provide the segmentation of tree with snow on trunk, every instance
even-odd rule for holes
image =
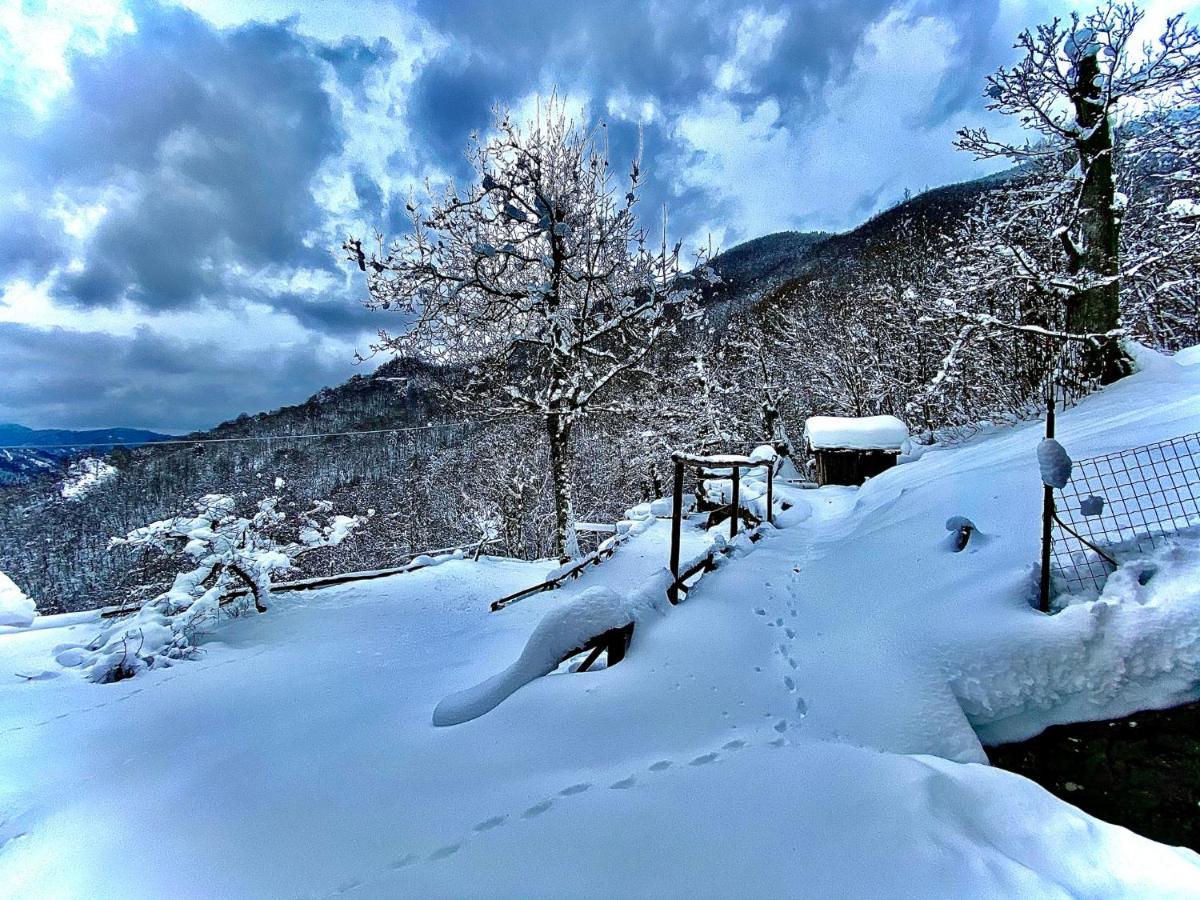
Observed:
[[[561,101],[552,96],[539,110],[535,121],[519,127],[507,111],[497,111],[490,138],[473,137],[468,155],[476,180],[463,190],[452,182],[440,193],[427,186],[427,203],[409,202],[410,230],[386,249],[380,236],[378,251],[369,257],[356,238],[344,244],[350,259],[367,275],[368,308],[397,310],[416,318],[406,332],[394,336],[383,331],[375,348],[467,370],[470,379],[458,398],[497,414],[534,414],[544,419],[553,485],[557,550],[563,559],[577,555],[572,508],[572,433],[577,420],[600,400],[613,397],[622,380],[637,375],[650,348],[676,321],[708,270],[682,271],[679,245],[668,248],[665,236],[660,247],[651,247],[635,213],[642,176],[635,161],[624,190],[617,186],[607,158],[604,124],[588,128],[571,121]]]
[[[1156,43],[1134,48],[1133,35],[1144,14],[1137,6],[1109,2],[1083,17],[1073,13],[1068,23],[1059,19],[1020,34],[1016,46],[1024,55],[1017,65],[998,71],[987,79],[988,109],[1016,118],[1039,139],[1020,143],[992,137],[985,129],[961,129],[957,145],[983,159],[1005,159],[1024,166],[1061,166],[1057,188],[1030,202],[1041,208],[1049,197],[1054,206],[1052,232],[1038,238],[1058,244],[1057,258],[1048,267],[1039,258],[1038,249],[1012,241],[1008,249],[1009,264],[1040,293],[1060,299],[1065,306],[1063,331],[1073,335],[1111,336],[1121,325],[1121,285],[1145,262],[1121,259],[1121,229],[1126,199],[1117,189],[1118,163],[1114,124],[1117,115],[1181,93],[1200,76],[1200,33],[1177,16],[1170,18]],[[1081,360],[1081,375],[1107,384],[1130,372],[1129,362],[1115,339],[1100,337],[1089,342]]]

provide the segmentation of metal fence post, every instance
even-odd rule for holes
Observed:
[[[669,599],[672,604],[677,604],[679,597],[678,587],[680,552],[684,478],[684,464],[682,460],[676,459],[675,464],[672,504],[671,546],[670,557],[670,568],[673,580],[669,595]]]
[[[1055,506],[1052,486],[1044,483],[1043,492],[1040,580],[1039,587],[1039,610],[1048,614],[1050,608],[1050,566],[1053,538],[1052,531]],[[1046,440],[1055,438],[1055,403],[1052,383],[1049,391],[1045,435]]]

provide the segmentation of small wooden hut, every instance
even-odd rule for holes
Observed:
[[[821,485],[860,485],[866,480],[895,465],[898,457],[909,437],[907,426],[899,418],[884,415],[858,418],[826,416],[815,416],[808,419],[805,426],[805,440],[808,448],[815,458],[817,483]]]

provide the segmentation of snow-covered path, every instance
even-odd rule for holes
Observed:
[[[511,561],[456,562],[389,579],[278,597],[270,613],[225,626],[202,659],[114,685],[90,685],[52,662],[55,644],[86,639],[93,622],[0,635],[0,898],[503,896],[772,896],[954,897],[1188,895],[1200,894],[1200,859],[1097,821],[1018,776],[971,762],[980,752],[965,706],[977,727],[1029,728],[1091,704],[1100,713],[1129,701],[1197,689],[1186,630],[1200,622],[1186,594],[1106,617],[1079,606],[1049,620],[1029,610],[1018,592],[1035,542],[1022,521],[1037,497],[1036,426],[997,435],[894,469],[862,488],[795,493],[814,513],[728,560],[667,616],[638,629],[628,659],[611,670],[541,677],[480,718],[449,728],[432,727],[430,713],[442,696],[485,679],[514,660],[541,614],[595,583],[625,591],[666,558],[665,523],[658,523],[581,580],[489,616],[489,601],[542,579],[549,566]],[[1200,427],[1200,368],[1162,364],[1062,417],[1063,442],[1078,456]],[[1134,645],[1108,640],[1174,610],[1174,670],[1165,674]],[[946,550],[944,520],[955,514],[972,516],[985,538],[961,555]],[[1142,657],[1114,686],[1107,647]],[[689,546],[698,551],[705,535],[689,532]]]

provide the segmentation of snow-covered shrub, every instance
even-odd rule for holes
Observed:
[[[59,647],[58,660],[62,665],[83,667],[91,681],[110,682],[133,676],[144,669],[194,655],[198,634],[216,622],[221,606],[228,603],[231,615],[249,611],[251,603],[258,612],[266,612],[273,575],[292,569],[294,560],[305,551],[341,543],[363,519],[333,514],[324,525],[315,517],[331,513],[330,501],[319,501],[299,516],[298,541],[282,544],[267,532],[279,528],[286,518],[274,496],[259,501],[253,517],[238,516],[234,497],[209,493],[196,502],[194,514],[158,521],[132,531],[124,538],[114,538],[109,546],[147,547],[167,555],[185,558],[190,567],[177,574],[170,588],[142,606],[132,619],[117,618],[87,645]]]
[[[4,573],[0,571],[0,625],[7,626],[25,627],[29,626],[37,615],[35,603]]]

